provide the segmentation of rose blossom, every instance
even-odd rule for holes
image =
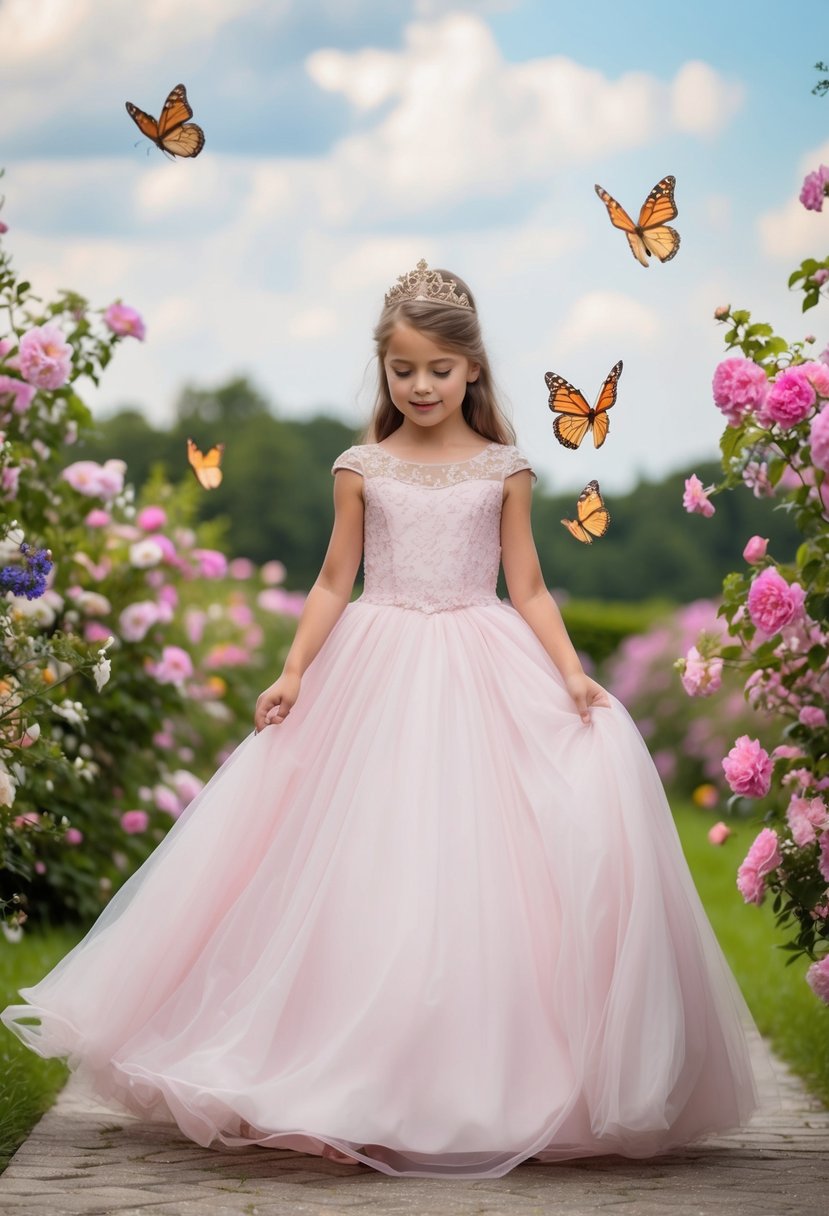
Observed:
[[[106,527],[111,521],[111,516],[108,512],[100,508],[94,508],[85,516],[84,523],[89,527]]]
[[[68,380],[71,370],[72,347],[66,342],[63,332],[55,324],[47,324],[28,331],[20,340],[18,358],[20,373],[28,383],[42,389],[53,390],[62,387]]]
[[[765,828],[760,831],[738,871],[737,885],[745,901],[758,904],[762,903],[765,893],[764,877],[779,867],[782,861],[777,832],[772,829]]]
[[[809,438],[811,449],[811,459],[813,464],[825,473],[829,474],[829,406],[825,406],[811,421]]]
[[[750,564],[758,564],[766,557],[768,542],[768,538],[763,538],[758,535],[750,537],[743,551],[743,557],[746,562]]]
[[[165,526],[167,522],[167,515],[163,508],[157,505],[149,505],[141,510],[136,519],[136,523],[138,527],[147,532],[156,532]]]
[[[740,356],[723,360],[715,370],[712,383],[713,393],[715,403],[725,416],[730,426],[738,427],[745,415],[761,406],[765,399],[768,388],[768,381],[765,371],[752,360]]]
[[[160,783],[153,788],[153,797],[157,808],[161,811],[169,814],[175,818],[180,814],[183,808],[181,801],[176,792],[165,785]]]
[[[737,887],[746,903],[762,904],[765,894],[765,883],[763,877],[758,874],[756,870],[749,868],[744,863],[738,868]]]
[[[698,513],[707,518],[712,516],[715,512],[715,508],[708,498],[711,488],[705,489],[696,474],[692,474],[685,482],[685,489],[682,502],[686,511],[690,513]]]
[[[821,959],[812,964],[807,971],[805,979],[818,998],[829,1005],[829,953]]]
[[[4,402],[9,405],[15,414],[22,414],[27,411],[37,391],[34,386],[21,380],[5,375],[0,375],[0,403]]]
[[[136,310],[119,302],[110,305],[104,313],[104,321],[112,332],[121,337],[130,336],[143,341],[146,331],[144,321]]]
[[[685,666],[681,676],[681,681],[686,692],[690,696],[707,697],[720,689],[721,683],[723,660],[718,657],[707,659],[702,656],[696,646],[692,646],[687,653],[685,660]]]
[[[125,811],[121,816],[120,824],[123,830],[128,834],[137,834],[145,831],[149,823],[149,817],[146,811],[139,809]]]
[[[733,833],[731,828],[721,821],[710,827],[708,834],[708,839],[711,844],[719,846],[723,844]]]
[[[193,665],[189,654],[180,647],[170,645],[163,647],[161,660],[152,666],[152,673],[159,683],[172,683],[180,686],[185,680],[193,675]]]
[[[107,500],[112,499],[122,492],[124,485],[124,476],[126,469],[126,464],[123,460],[109,459],[102,465],[90,460],[77,461],[65,468],[61,475],[77,492],[90,497],[100,497]]]
[[[765,425],[773,422],[786,429],[798,424],[806,418],[816,402],[816,394],[815,389],[801,366],[788,368],[777,376],[771,386],[761,411],[758,412],[758,419]]]
[[[806,209],[821,211],[829,177],[829,166],[820,165],[818,169],[807,175],[804,179],[799,197],[801,202]]]
[[[729,316],[730,310],[730,305],[722,305],[715,307],[713,316],[717,320],[723,320]]]
[[[789,584],[774,567],[768,567],[755,576],[750,587],[747,602],[750,619],[758,630],[770,637],[800,617],[802,613],[805,595],[799,584]]]
[[[825,711],[818,706],[808,705],[801,708],[799,715],[799,722],[804,725],[812,729],[818,729],[827,725],[827,716]]]
[[[221,552],[209,549],[194,549],[192,554],[198,563],[200,575],[205,578],[223,578],[227,571],[227,559]]]
[[[810,361],[799,365],[799,369],[807,378],[819,397],[829,398],[829,368],[825,363],[818,361]]]
[[[119,630],[125,641],[136,642],[143,640],[149,630],[158,620],[158,611],[155,602],[147,600],[134,602],[122,610],[119,619]]]
[[[750,461],[743,470],[742,475],[743,482],[752,492],[755,498],[774,497],[775,491],[768,476],[768,467],[767,462]]]
[[[829,884],[829,832],[822,832],[820,839],[820,852],[818,860],[818,867],[821,874],[825,881]]]
[[[147,538],[131,545],[129,552],[130,565],[140,569],[147,569],[160,563],[164,557],[164,552],[160,544],[154,539]]]
[[[722,761],[722,767],[727,781],[733,792],[742,796],[759,798],[765,796],[769,791],[773,766],[769,755],[756,739],[751,739],[746,735],[742,735],[735,742],[734,746]]]
[[[786,811],[786,819],[794,841],[799,847],[803,847],[814,842],[816,838],[816,829],[822,829],[826,826],[828,817],[825,804],[821,798],[815,797],[810,799],[796,795],[791,798]]]

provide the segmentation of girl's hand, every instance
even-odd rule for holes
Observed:
[[[299,696],[301,680],[298,675],[283,672],[281,676],[259,696],[256,704],[254,723],[257,732],[261,731],[266,725],[279,724],[284,721]]]
[[[610,698],[605,689],[583,672],[578,672],[570,675],[565,678],[566,687],[575,704],[582,722],[590,723],[590,715],[589,710],[594,706],[610,707]]]

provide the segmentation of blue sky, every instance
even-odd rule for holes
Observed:
[[[711,314],[718,303],[748,306],[792,338],[815,331],[818,350],[829,341],[821,308],[803,318],[785,286],[789,270],[808,254],[825,255],[828,216],[805,212],[796,200],[803,174],[829,158],[829,100],[811,96],[815,60],[829,58],[829,14],[825,0],[800,0],[784,15],[776,3],[617,4],[426,0],[146,0],[141,8],[120,0],[0,0],[0,161],[7,167],[5,219],[16,264],[43,294],[71,285],[102,307],[117,296],[141,309],[148,326],[147,343],[125,346],[91,403],[100,416],[125,403],[139,404],[157,424],[169,419],[179,386],[247,373],[285,416],[303,416],[323,407],[358,428],[371,402],[371,329],[388,285],[421,256],[462,273],[478,296],[485,335],[523,447],[551,487],[578,488],[593,475],[611,492],[714,455],[720,426],[710,400],[710,378],[723,346]],[[609,367],[621,356],[626,363],[609,439],[602,451],[565,452],[552,437],[543,372],[554,369],[594,396]],[[673,262],[642,269],[592,192],[598,181],[634,213],[653,184],[668,171],[676,176],[682,247]],[[197,161],[171,163],[139,138],[123,107],[127,99],[154,113],[177,81],[185,82],[207,145]]]

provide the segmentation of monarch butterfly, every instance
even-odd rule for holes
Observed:
[[[225,445],[221,443],[217,444],[206,453],[202,453],[192,439],[188,437],[187,442],[188,461],[200,485],[206,489],[213,489],[219,487],[223,476],[220,465]]]
[[[668,226],[666,221],[674,219],[678,214],[674,199],[675,176],[669,175],[659,181],[653,188],[641,208],[638,223],[634,222],[622,207],[600,185],[595,185],[596,194],[605,203],[612,225],[625,231],[632,253],[643,266],[648,267],[648,258],[654,253],[663,263],[673,258],[679,249],[680,237],[676,230]]]
[[[608,410],[615,404],[619,379],[624,365],[620,359],[614,366],[606,378],[597,399],[595,406],[591,408],[580,391],[556,373],[547,371],[545,381],[549,390],[549,408],[555,413],[563,415],[554,419],[553,429],[555,436],[562,445],[570,449],[578,449],[588,430],[592,428],[594,445],[598,449],[605,442],[609,429]]]
[[[581,493],[577,501],[576,508],[577,520],[562,519],[561,523],[565,526],[573,537],[583,543],[592,544],[592,538],[600,538],[607,532],[610,521],[610,515],[604,504],[597,480],[591,480]]]
[[[129,102],[125,103],[127,111],[142,133],[167,154],[184,158],[197,156],[204,146],[205,138],[202,129],[194,123],[188,122],[193,113],[187,99],[185,86],[179,83],[170,92],[164,104],[159,121]]]

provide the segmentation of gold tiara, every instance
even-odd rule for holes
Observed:
[[[398,277],[397,283],[391,287],[385,296],[385,306],[390,306],[407,299],[420,300],[470,309],[472,305],[466,293],[457,294],[455,290],[456,284],[454,280],[444,280],[438,270],[429,270],[426,260],[420,259],[415,269]]]

